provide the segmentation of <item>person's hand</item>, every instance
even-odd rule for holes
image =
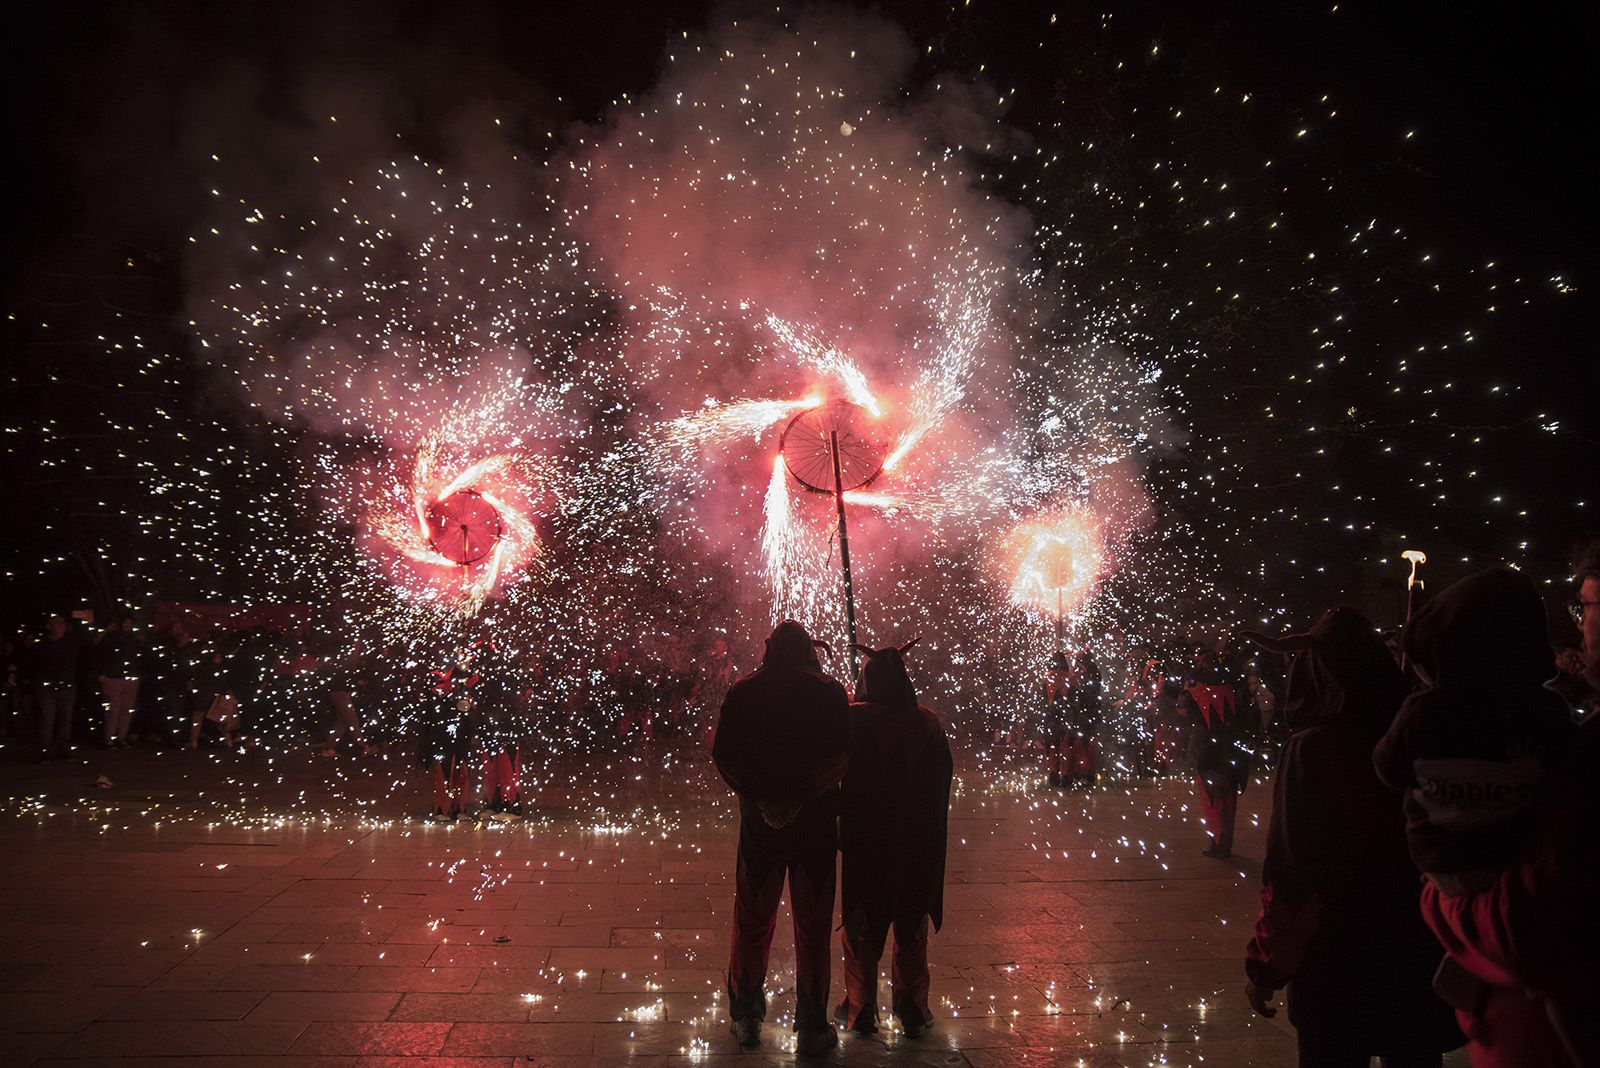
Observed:
[[[1277,1010],[1271,1003],[1276,993],[1273,989],[1259,985],[1251,981],[1247,980],[1245,988],[1246,997],[1253,1010],[1259,1015],[1265,1018],[1271,1018],[1275,1016]]]
[[[764,822],[769,826],[775,829],[781,829],[794,821],[802,807],[802,802],[791,800],[775,800],[760,803],[759,808]]]

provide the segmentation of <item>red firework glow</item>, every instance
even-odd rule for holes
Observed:
[[[366,547],[382,566],[390,582],[406,597],[446,610],[473,613],[497,590],[537,565],[543,546],[537,527],[538,517],[552,514],[561,499],[556,464],[516,448],[504,448],[517,437],[504,427],[510,407],[491,395],[479,403],[453,409],[419,444],[408,473],[396,471],[365,511]],[[497,441],[503,451],[492,451]]]
[[[432,503],[428,508],[424,519],[428,546],[441,555],[462,566],[474,564],[486,558],[495,550],[505,533],[506,527],[500,512],[475,489],[463,489]]]
[[[1036,516],[1017,525],[1003,542],[1001,556],[1003,572],[1009,581],[1012,602],[1025,610],[1052,617],[1069,615],[1085,605],[1105,570],[1104,540],[1099,519],[1084,510],[1070,507]]]

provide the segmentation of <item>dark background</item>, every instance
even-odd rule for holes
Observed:
[[[1192,441],[1150,473],[1168,520],[1191,528],[1195,561],[1240,595],[1303,616],[1334,599],[1358,602],[1380,617],[1398,610],[1402,547],[1426,548],[1434,585],[1492,562],[1517,562],[1564,597],[1563,561],[1573,541],[1597,533],[1597,405],[1593,119],[1600,101],[1600,12],[1591,4],[1527,5],[1476,18],[1447,3],[1137,5],[1131,10],[979,2],[874,4],[928,52],[915,77],[978,76],[1014,96],[1007,121],[1044,152],[1083,161],[1043,171],[1027,153],[973,159],[994,189],[1095,253],[1069,282],[1086,307],[1109,291],[1179,314],[1163,343],[1193,354],[1171,362],[1165,388]],[[282,445],[230,412],[189,357],[183,307],[186,238],[202,215],[208,190],[200,146],[256,138],[252,123],[293,128],[297,85],[329,76],[372,84],[380,115],[415,151],[435,151],[450,114],[484,101],[512,116],[529,145],[603,116],[610,101],[648,91],[669,38],[755,7],[678,4],[36,4],[6,14],[9,175],[4,254],[4,615],[31,624],[46,610],[162,598],[239,597],[252,587],[250,566],[211,548],[251,535],[237,502],[261,498],[263,472],[241,458]],[[153,492],[173,472],[205,466],[204,486]],[[1108,186],[1149,205],[1137,215],[1105,204]],[[1058,239],[1041,238],[1038,255],[1048,270],[1065,255]],[[245,116],[235,127],[196,130],[219,114]],[[272,522],[296,522],[291,502]]]

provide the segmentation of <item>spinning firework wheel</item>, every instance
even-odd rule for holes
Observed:
[[[812,492],[833,494],[836,502],[852,679],[856,673],[857,664],[855,607],[846,520],[844,492],[870,484],[882,470],[884,448],[868,430],[866,412],[852,403],[837,400],[799,413],[786,427],[780,441],[780,452],[790,473],[804,487]]]
[[[799,483],[810,491],[831,494],[860,488],[872,482],[882,470],[885,448],[870,432],[867,415],[860,407],[845,401],[835,401],[801,412],[790,421],[782,435],[779,448],[788,470]],[[834,440],[837,444],[839,467],[837,480],[834,469]]]
[[[489,557],[505,534],[505,523],[499,511],[476,490],[463,489],[433,502],[426,511],[427,543],[435,552],[461,566],[471,565]]]

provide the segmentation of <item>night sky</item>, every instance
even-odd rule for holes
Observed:
[[[1433,585],[1494,562],[1515,562],[1563,597],[1566,550],[1597,530],[1596,399],[1600,393],[1593,241],[1600,228],[1590,152],[1600,84],[1600,15],[1592,4],[1530,5],[1479,18],[1455,4],[1056,5],[928,2],[870,5],[903,28],[919,51],[906,93],[952,78],[993,88],[1005,137],[956,147],[993,195],[1028,212],[1039,269],[1065,275],[1062,315],[1111,298],[1138,307],[1138,329],[1163,356],[1162,397],[1186,440],[1152,459],[1145,479],[1164,519],[1185,524],[1184,552],[1243,616],[1262,606],[1301,620],[1336,599],[1393,617],[1404,575],[1401,548],[1425,548]],[[176,514],[152,488],[197,458],[263,449],[266,431],[240,415],[216,372],[195,364],[190,299],[198,283],[190,236],[209,223],[218,152],[230,182],[297,208],[309,193],[300,168],[325,105],[342,113],[338,149],[352,168],[396,151],[449,162],[472,158],[456,136],[461,116],[491,110],[531,158],[567,151],[657,82],[666,49],[734,17],[770,17],[771,6],[682,4],[54,4],[14,10],[7,18],[11,176],[4,269],[6,622],[35,624],[44,610],[118,601],[260,596],[254,565],[213,548],[254,537],[240,502],[259,499],[266,474],[245,464],[210,471],[208,489]],[[278,522],[316,524],[310,510],[282,500]]]

